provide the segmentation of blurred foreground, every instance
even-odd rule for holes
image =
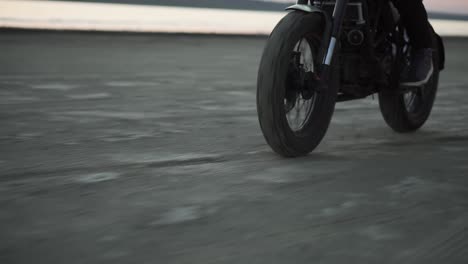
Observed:
[[[468,39],[447,39],[447,70],[442,74],[439,95],[431,118],[424,128],[415,134],[403,135],[392,133],[381,118],[376,100],[369,99],[339,104],[328,134],[316,152],[302,159],[283,159],[273,154],[265,143],[258,126],[255,107],[255,84],[257,67],[265,39],[232,37],[34,33],[3,32],[0,37],[0,203],[0,263],[287,263],[468,263],[468,56]]]

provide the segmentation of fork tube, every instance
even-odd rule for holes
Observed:
[[[325,65],[330,66],[334,53],[337,41],[339,40],[339,36],[341,32],[342,24],[348,2],[348,0],[336,0],[336,2],[332,17],[333,24],[331,38],[328,47],[327,53],[324,62]]]
[[[330,75],[330,67],[336,48],[337,43],[340,39],[340,35],[346,9],[349,0],[336,0],[336,2],[332,17],[332,25],[331,34],[328,45],[326,56],[324,57],[319,77],[321,84],[318,90],[323,90],[328,84],[329,79]]]

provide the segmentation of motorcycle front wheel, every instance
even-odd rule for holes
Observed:
[[[314,82],[309,80],[318,77],[318,71],[322,61],[320,54],[323,32],[325,28],[325,22],[321,14],[295,11],[285,16],[274,29],[269,38],[263,53],[258,73],[257,88],[257,111],[262,132],[267,142],[276,153],[286,157],[296,157],[306,155],[315,149],[323,138],[328,128],[334,111],[338,85],[334,81],[327,85],[325,90],[314,90]]]

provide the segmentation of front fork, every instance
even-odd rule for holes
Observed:
[[[336,51],[337,42],[339,42],[341,33],[342,25],[344,19],[347,6],[349,0],[336,0],[336,2],[332,16],[332,21],[331,34],[325,34],[330,37],[325,39],[326,46],[325,47],[326,52],[323,60],[319,78],[321,82],[320,89],[324,88],[328,85],[330,78],[330,68],[332,63],[333,57]]]

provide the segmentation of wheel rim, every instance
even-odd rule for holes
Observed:
[[[301,131],[309,121],[311,114],[315,108],[317,99],[317,93],[314,91],[310,98],[304,98],[302,91],[296,87],[293,92],[289,91],[287,93],[294,93],[294,98],[285,96],[284,100],[284,104],[287,122],[291,130],[296,133]],[[298,78],[298,74],[316,74],[314,47],[306,38],[301,38],[295,45],[293,52],[292,65],[289,66],[301,71],[301,73],[294,72],[289,78],[296,79]],[[290,86],[285,89],[291,89]],[[295,56],[299,56],[299,58],[295,58]],[[300,65],[293,65],[298,64]]]
[[[417,91],[411,91],[404,94],[403,97],[404,102],[406,111],[409,113],[414,113],[418,109],[418,105],[420,101],[420,98]]]

